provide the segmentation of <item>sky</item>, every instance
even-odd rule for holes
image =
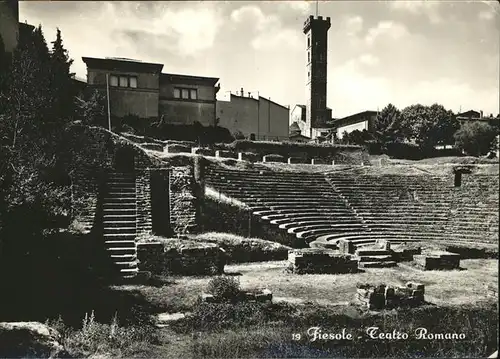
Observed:
[[[86,79],[86,68],[81,57],[123,57],[164,64],[163,72],[220,78],[219,100],[227,100],[231,91],[253,92],[285,106],[306,103],[306,38],[302,31],[307,16],[316,14],[316,1],[210,1],[128,2],[21,1],[20,6],[20,21],[36,25],[41,24],[48,44],[55,39],[56,28],[60,28],[64,44],[74,62],[72,70],[79,77]],[[327,106],[332,108],[332,117],[339,118],[363,111],[381,109],[390,102],[401,109],[409,105],[438,103],[455,112],[472,109],[483,110],[486,115],[499,113],[500,4],[497,0],[487,1],[342,1],[318,2],[319,15],[331,17],[331,27],[328,33],[328,67]]]

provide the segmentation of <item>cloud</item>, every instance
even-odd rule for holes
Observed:
[[[456,79],[446,78],[436,78],[438,79],[416,82],[413,86],[409,87],[405,90],[404,101],[401,94],[397,102],[405,106],[414,103],[421,103],[426,105],[430,105],[434,103],[439,103],[447,108],[457,112],[462,108],[463,111],[470,109],[484,110],[486,114],[492,113],[497,114],[499,110],[498,94],[499,90],[498,86],[489,88],[473,88],[467,83]],[[480,103],[483,108],[476,108]]]
[[[214,9],[196,4],[194,7],[175,9],[159,5],[152,12],[154,16],[141,18],[136,16],[136,6],[132,3],[107,3],[105,10],[101,14],[102,21],[108,23],[114,30],[125,29],[142,33],[146,36],[155,35],[161,36],[170,34],[173,41],[168,43],[172,46],[182,55],[193,55],[201,51],[211,48],[221,24],[221,18]]]
[[[402,24],[391,21],[382,21],[377,24],[377,26],[369,29],[365,38],[365,41],[370,45],[374,44],[379,38],[389,37],[394,40],[398,40],[405,36],[409,35],[409,33],[405,26]]]
[[[57,26],[61,29],[64,43],[75,62],[71,69],[81,77],[85,77],[86,67],[81,58],[82,56],[99,57],[112,56],[133,58],[145,61],[165,63],[167,58],[170,65],[175,67],[176,63],[187,64],[198,54],[211,48],[223,23],[222,14],[216,10],[211,3],[185,3],[189,5],[178,7],[175,3],[91,2],[84,4],[76,2],[79,12],[75,16],[74,9],[68,9],[63,2],[38,3],[23,2],[19,5],[22,16],[35,24],[42,23],[49,42]],[[43,11],[40,11],[39,5],[43,5]]]
[[[253,5],[248,5],[235,10],[231,13],[230,17],[233,22],[240,24],[248,24],[249,27],[255,29],[256,33],[251,43],[252,47],[256,50],[266,50],[275,49],[280,46],[286,45],[298,49],[302,43],[302,34],[295,29],[291,29],[284,27],[279,17],[275,15],[265,15],[260,7]]]
[[[344,32],[349,36],[353,36],[359,33],[363,28],[363,18],[359,16],[347,16],[342,19],[341,26]]]
[[[372,54],[367,53],[362,55],[358,58],[359,63],[364,65],[373,66],[379,64],[380,61],[378,57],[377,57]]]
[[[439,7],[443,1],[434,1],[408,0],[406,1],[399,0],[395,1],[392,1],[389,3],[392,10],[398,11],[402,11],[410,13],[416,15],[423,15],[427,16],[431,23],[436,24],[441,23],[443,19],[439,13]]]
[[[306,14],[310,12],[312,3],[309,1],[285,1],[280,3],[286,6],[287,6],[293,10],[298,12],[302,14]]]

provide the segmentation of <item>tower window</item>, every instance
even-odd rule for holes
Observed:
[[[310,39],[310,36],[308,36],[307,39],[307,46],[310,47],[310,41],[311,43]]]
[[[129,86],[132,88],[137,88],[137,77],[133,76],[131,77],[129,77]]]
[[[128,77],[124,76],[120,76],[119,81],[119,86],[122,87],[128,87]]]
[[[109,78],[110,86],[118,86],[118,76],[112,75]]]
[[[310,62],[310,52],[307,53],[308,62]]]

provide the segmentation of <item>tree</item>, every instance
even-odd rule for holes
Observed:
[[[82,122],[87,125],[99,126],[103,127],[107,127],[105,122],[106,110],[106,102],[105,97],[99,90],[95,89],[86,99],[81,99],[77,98],[76,102],[77,106],[77,111],[80,116]]]
[[[456,147],[464,151],[470,155],[477,156],[486,154],[489,150],[493,150],[496,145],[496,137],[498,133],[497,129],[485,122],[476,121],[472,122],[466,122],[461,127],[454,135]]]
[[[375,119],[373,126],[373,136],[376,143],[380,144],[381,148],[385,149],[388,142],[396,142],[400,141],[404,137],[403,132],[401,126],[401,114],[399,110],[392,104],[388,104],[383,110],[378,113]]]
[[[61,35],[61,31],[57,28],[56,40],[52,42],[52,50],[50,56],[50,74],[51,88],[53,92],[53,102],[52,104],[54,116],[58,122],[67,122],[74,116],[75,106],[75,102],[74,100],[76,93],[75,87],[72,82],[73,75],[75,74],[70,72],[70,68],[73,62],[73,60],[69,58],[67,50],[64,48]]]
[[[244,134],[239,130],[235,130],[232,135],[235,139],[236,140],[242,140],[246,138]]]
[[[362,145],[366,144],[366,142],[371,140],[373,138],[372,137],[369,132],[365,130],[362,131],[356,130],[353,131],[349,133],[345,132],[342,139],[342,142],[348,144]]]
[[[458,123],[452,111],[446,110],[442,105],[434,104],[431,106],[425,106],[419,104],[409,106],[402,110],[401,117],[402,134],[408,139],[413,140],[418,144],[421,149],[427,149],[432,148],[438,144],[447,144],[451,143],[453,134],[458,127]]]

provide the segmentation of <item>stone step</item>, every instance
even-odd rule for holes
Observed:
[[[359,262],[359,265],[358,263],[359,268],[381,268],[396,267],[397,265],[398,264],[394,261],[386,261],[380,262],[374,261],[376,262]]]
[[[138,269],[137,266],[133,268],[120,268],[120,270],[119,270],[121,274],[129,275],[133,274],[137,274],[138,273]]]
[[[132,203],[105,203],[103,204],[103,208],[104,210],[111,209],[126,209],[135,210],[136,208],[136,203],[134,202]]]
[[[108,188],[108,195],[134,195],[136,194],[136,190],[135,186],[133,187],[118,187]]]
[[[107,240],[104,242],[106,247],[117,247],[115,248],[122,247],[134,248],[136,247],[136,243],[135,240],[129,240],[123,239],[125,240]]]
[[[130,240],[135,239],[136,235],[135,233],[133,234],[125,233],[127,234],[111,233],[105,233],[103,235],[105,239],[109,238],[109,240],[124,239]]]
[[[119,267],[120,268],[137,268],[137,263],[133,261],[124,261],[119,262],[114,262],[115,266]]]
[[[383,249],[359,249],[355,251],[355,255],[359,257],[368,256],[374,256],[391,255],[391,252],[387,250]]]
[[[338,218],[312,220],[306,221],[297,221],[289,220],[288,223],[283,223],[278,225],[279,229],[288,229],[294,227],[301,227],[313,225],[329,225],[340,226],[350,224],[358,225],[361,224],[360,220],[353,216],[350,217]]]
[[[339,221],[337,222],[342,222],[346,220],[358,220],[360,219],[353,214],[349,215],[337,215],[322,214],[318,213],[315,215],[311,214],[310,216],[288,216],[284,218],[270,219],[270,223],[276,225],[280,225],[285,224],[292,223],[296,220],[296,223],[300,223],[310,221],[329,221],[334,222]],[[267,219],[268,218],[260,217],[263,219]]]
[[[287,233],[297,233],[306,231],[310,230],[323,229],[333,229],[339,231],[347,230],[348,231],[355,230],[359,230],[360,227],[364,227],[365,225],[361,223],[336,223],[332,224],[326,224],[310,225],[291,227],[287,229]]]
[[[111,220],[107,218],[103,220],[103,227],[106,228],[112,227],[131,228],[136,228],[136,218],[131,216],[131,220]]]
[[[135,205],[136,203],[136,197],[123,197],[117,196],[115,197],[108,197],[104,198],[104,204],[108,204],[123,203],[131,204]]]
[[[106,250],[114,255],[119,255],[117,254],[124,255],[122,254],[136,255],[136,248],[134,247],[110,247],[106,249]]]
[[[132,227],[104,227],[103,232],[104,230],[104,234],[136,234],[136,227],[134,226]]]
[[[134,182],[135,180],[135,176],[133,175],[115,174],[109,174],[107,178],[108,181],[119,181],[130,182]]]
[[[110,257],[113,261],[117,261],[118,262],[123,261],[123,262],[127,261],[128,262],[137,260],[137,258],[136,254],[111,254]]]
[[[378,262],[391,261],[393,260],[393,256],[391,255],[364,255],[357,258],[360,260],[358,261],[363,262]]]
[[[109,209],[104,211],[104,217],[103,217],[105,222],[110,221],[118,221],[135,222],[136,220],[136,210],[115,210]]]

